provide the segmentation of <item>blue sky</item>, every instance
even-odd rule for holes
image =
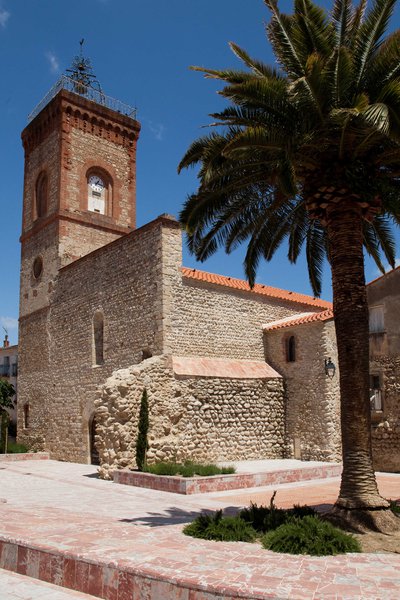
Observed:
[[[165,212],[177,215],[186,195],[196,189],[195,171],[189,171],[177,176],[176,167],[189,144],[204,132],[203,126],[210,122],[208,114],[223,107],[223,100],[216,95],[218,85],[189,70],[189,64],[214,68],[237,67],[241,65],[227,46],[231,40],[245,48],[249,53],[269,63],[274,60],[262,26],[270,15],[261,0],[0,0],[0,55],[2,80],[0,98],[1,137],[0,141],[1,175],[0,179],[1,227],[0,235],[2,274],[0,288],[0,323],[8,328],[11,341],[17,342],[17,332],[21,213],[23,182],[23,153],[19,134],[27,124],[27,116],[70,64],[79,49],[79,39],[85,38],[85,54],[91,58],[95,72],[106,94],[137,106],[142,131],[138,146],[137,177],[137,217],[139,226]],[[304,258],[294,266],[288,264],[284,248],[272,262],[260,266],[258,280],[277,287],[311,293]],[[184,265],[243,278],[243,250],[227,257],[222,251],[205,263],[199,264],[184,251]],[[326,268],[322,297],[331,299],[330,273]],[[366,267],[367,281],[377,276],[376,267],[367,260]],[[289,10],[292,2],[280,0],[281,10]],[[399,9],[391,27],[400,27]],[[320,2],[328,8],[332,2]]]

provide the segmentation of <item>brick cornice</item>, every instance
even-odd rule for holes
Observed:
[[[26,152],[37,146],[54,130],[61,127],[64,132],[72,128],[76,128],[113,141],[129,149],[135,150],[135,143],[139,137],[140,123],[134,119],[66,90],[62,89],[42,110],[24,130],[21,135],[24,148]]]

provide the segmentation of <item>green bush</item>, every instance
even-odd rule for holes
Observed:
[[[272,551],[282,553],[312,555],[316,556],[333,555],[349,552],[361,552],[361,547],[358,541],[350,535],[344,532],[316,516],[306,516],[302,518],[296,517],[292,517],[290,521],[267,533],[261,540],[263,547]]]
[[[235,468],[232,466],[219,467],[213,464],[208,464],[204,465],[188,461],[182,464],[170,462],[162,462],[151,465],[146,465],[143,471],[158,475],[168,475],[172,476],[176,475],[180,475],[184,477],[193,477],[194,475],[203,476],[209,476],[223,474],[231,474],[235,472]]]
[[[13,442],[8,442],[7,451],[7,453],[13,454],[16,453],[24,453],[28,452],[28,448],[24,445],[19,443]]]
[[[143,469],[143,471],[157,475],[162,475],[167,476],[165,475],[173,476],[177,475],[181,466],[175,463],[161,462],[150,465],[146,465]]]
[[[191,523],[184,527],[183,533],[190,536],[202,539],[221,541],[236,541],[253,542],[256,537],[256,532],[250,525],[238,517],[222,517],[222,510],[220,510],[211,515],[203,514],[198,517]]]
[[[278,509],[274,503],[276,493],[275,491],[268,506],[258,506],[257,504],[251,503],[249,508],[242,509],[239,514],[240,518],[249,523],[250,523],[255,530],[260,533],[264,533],[275,529],[281,525],[286,523],[294,517],[303,518],[306,516],[311,516],[316,515],[316,511],[310,507],[297,505],[290,509]]]

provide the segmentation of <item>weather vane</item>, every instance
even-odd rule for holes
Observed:
[[[74,83],[74,91],[81,95],[86,95],[90,89],[95,90],[101,94],[103,94],[100,84],[95,76],[91,62],[89,58],[84,57],[83,52],[84,37],[79,41],[80,47],[80,51],[79,55],[74,57],[72,64],[70,69],[66,69],[68,76]]]

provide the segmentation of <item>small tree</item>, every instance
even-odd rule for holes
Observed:
[[[149,415],[148,412],[148,399],[147,392],[146,388],[143,390],[140,407],[138,430],[138,435],[136,445],[136,461],[139,471],[143,471],[146,464],[146,456],[149,445],[148,444]]]
[[[7,449],[8,429],[9,419],[9,415],[6,409],[14,407],[14,402],[12,398],[15,394],[15,389],[11,384],[4,380],[0,378],[0,417],[1,421],[0,444],[0,453],[5,453]]]

